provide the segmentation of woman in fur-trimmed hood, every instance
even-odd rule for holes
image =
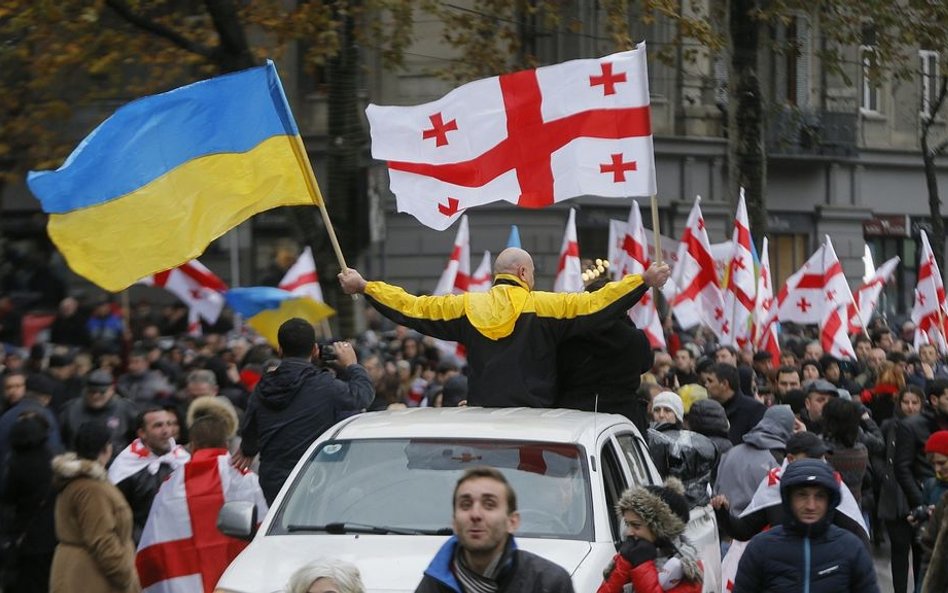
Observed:
[[[624,522],[626,538],[604,574],[605,579],[597,593],[621,593],[626,585],[631,583],[636,593],[700,593],[703,585],[703,571],[695,550],[683,535],[689,519],[689,508],[682,483],[677,478],[668,478],[664,486],[638,486],[626,491],[619,500],[616,509]]]

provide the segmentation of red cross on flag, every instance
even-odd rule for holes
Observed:
[[[307,246],[292,267],[288,270],[279,284],[278,288],[288,291],[294,295],[308,297],[320,302],[325,302],[323,296],[311,247]]]
[[[854,300],[829,236],[826,240],[798,271],[787,279],[778,296],[777,316],[779,320],[804,324],[820,324],[824,319],[830,310],[842,305],[847,307]]]
[[[772,314],[774,299],[770,264],[769,259],[769,245],[767,237],[763,238],[754,309],[752,334],[755,351],[764,351],[770,353],[774,366],[779,366],[780,358],[780,350],[777,332],[777,323],[776,316]]]
[[[203,319],[210,324],[216,323],[225,303],[223,294],[228,288],[227,284],[197,260],[194,259],[178,267],[149,276],[138,282],[142,284],[162,288],[172,293],[190,308],[189,322],[199,325],[199,319]]]
[[[462,216],[449,260],[434,290],[433,295],[460,294],[469,291],[470,275],[470,262],[469,229],[467,216]]]
[[[730,331],[723,335],[721,342],[724,345],[735,345],[741,349],[751,346],[751,318],[755,307],[756,283],[749,225],[743,188],[741,188],[734,223],[731,245],[731,253],[725,269],[724,294],[723,293],[725,316]]]
[[[946,341],[946,326],[945,322],[948,317],[948,306],[946,306],[943,280],[928,239],[926,231],[921,230],[922,248],[919,259],[919,265],[914,305],[911,315],[911,319],[916,325],[915,343],[916,351],[921,344],[935,344],[941,353],[948,353],[948,341]]]
[[[630,274],[641,274],[647,269],[651,262],[648,254],[644,228],[638,203],[634,200],[629,215],[625,233],[622,239],[616,267],[618,278]],[[629,315],[636,327],[644,331],[652,347],[666,349],[666,344],[662,324],[650,291],[646,291],[640,301],[629,310]]]
[[[161,486],[153,502],[136,555],[136,567],[144,593],[211,593],[227,566],[247,546],[247,542],[224,536],[218,530],[216,524],[219,511],[225,502],[242,501],[255,503],[258,513],[258,521],[262,521],[268,510],[257,476],[253,472],[241,473],[230,465],[231,458],[225,449],[200,449],[195,451],[189,463],[175,470]]]
[[[575,209],[571,208],[565,230],[558,261],[558,265],[553,288],[553,292],[583,292],[584,288],[575,221]]]
[[[671,278],[678,290],[672,302],[673,310],[685,330],[685,319],[698,319],[713,330],[719,341],[723,341],[731,330],[725,316],[724,303],[707,233],[700,207],[701,196],[697,196],[687,222],[679,247]],[[688,310],[697,311],[696,317]]]
[[[849,326],[848,330],[850,334],[862,332],[865,326],[871,318],[877,306],[880,294],[885,284],[890,281],[896,268],[900,262],[900,258],[896,256],[887,261],[878,268],[873,275],[864,281],[857,290],[855,296],[856,303],[850,305],[848,310]],[[858,310],[856,304],[858,302]]]
[[[468,292],[486,292],[491,288],[493,275],[492,272],[491,255],[490,251],[485,250],[481,263],[473,273],[470,280]]]
[[[540,208],[585,194],[612,197],[645,196],[656,194],[645,43],[635,49],[597,59],[584,59],[478,80],[457,88],[435,102],[409,107],[371,105],[365,110],[371,127],[372,157],[387,161],[391,189],[397,199],[398,211],[411,213],[423,224],[444,231],[467,208],[501,200],[523,207]]]

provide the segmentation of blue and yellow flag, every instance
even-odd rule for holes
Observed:
[[[298,317],[315,324],[335,314],[335,310],[326,304],[307,297],[303,297],[275,287],[242,287],[228,290],[225,294],[225,300],[232,309],[243,316],[249,326],[262,336],[274,347],[279,347],[277,336],[279,327],[287,320]]]
[[[192,84],[162,94],[141,98],[118,109],[81,142],[57,171],[30,172],[27,183],[49,215],[48,233],[74,271],[109,291],[120,291],[143,277],[177,266],[200,255],[209,243],[253,215],[278,206],[313,205],[322,199],[275,67],[269,60],[266,65]]]

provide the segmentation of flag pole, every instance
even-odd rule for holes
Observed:
[[[650,201],[652,218],[654,251],[655,255],[654,260],[658,265],[662,264],[661,235],[659,225],[659,218],[657,198],[657,194],[651,194]],[[657,287],[653,287],[653,293],[652,297],[657,311],[658,310],[659,296],[660,291]],[[669,306],[668,314],[671,315],[671,307]]]
[[[304,176],[311,199],[320,211],[325,226],[328,232],[331,243],[340,267],[344,270],[348,268],[325,205],[325,201],[319,189],[318,184],[304,145],[300,136],[295,135],[291,144],[296,157],[305,174]]]

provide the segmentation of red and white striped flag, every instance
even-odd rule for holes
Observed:
[[[371,127],[372,157],[387,162],[392,193],[396,194],[398,211],[410,213],[427,226],[443,231],[467,208],[501,200],[530,208],[542,208],[583,194],[609,197],[648,196],[656,191],[645,43],[632,50],[596,59],[582,59],[471,82],[430,103],[408,107],[371,105],[365,110]]]
[[[493,276],[492,271],[491,255],[490,251],[485,250],[481,263],[473,273],[469,285],[469,292],[486,292],[491,288]]]
[[[201,318],[211,324],[216,323],[225,303],[223,293],[227,291],[228,287],[225,283],[205,266],[195,259],[175,268],[158,273],[139,280],[140,284],[163,288],[171,292],[190,308],[189,322],[194,322]]]
[[[461,294],[469,290],[470,276],[470,256],[468,216],[462,216],[454,244],[446,267],[442,274],[434,291],[433,295]]]
[[[575,221],[575,210],[571,207],[558,260],[558,266],[553,288],[553,292],[584,292],[584,283],[582,279],[582,269],[580,260],[576,226]]]
[[[307,246],[294,264],[287,272],[279,283],[278,288],[288,291],[295,295],[309,297],[320,302],[325,302],[323,296],[314,259],[311,248]]]
[[[855,295],[855,303],[848,308],[849,327],[848,331],[851,334],[862,332],[870,320],[877,306],[880,294],[885,284],[890,281],[897,266],[900,262],[900,257],[896,256],[887,261],[875,271],[873,275],[864,281],[857,290]]]
[[[929,242],[926,232],[921,230],[922,248],[919,259],[919,265],[915,295],[915,301],[911,316],[912,321],[916,324],[915,345],[916,351],[921,344],[934,344],[942,354],[948,353],[948,340],[946,340],[946,319],[948,319],[948,308],[945,301],[945,291],[942,277]]]
[[[257,504],[258,521],[262,521],[268,509],[256,474],[241,472],[232,467],[227,449],[200,449],[194,453],[189,463],[174,471],[156,495],[136,554],[136,566],[143,591],[147,593],[211,593],[227,566],[249,543],[222,535],[216,525],[218,513],[225,502],[245,501]]]
[[[753,318],[753,342],[756,350],[770,353],[774,366],[779,366],[780,356],[780,350],[777,332],[777,321],[776,316],[772,314],[774,299],[771,271],[769,259],[769,247],[768,238],[764,237],[763,239]]]
[[[619,278],[629,274],[642,274],[651,263],[646,246],[645,234],[637,201],[633,201],[626,227],[626,231],[621,243],[621,249],[618,253],[619,259],[615,266]],[[652,347],[666,349],[666,343],[660,317],[656,309],[656,305],[652,298],[652,291],[647,291],[640,300],[629,310],[629,315],[635,325],[645,333]]]
[[[741,187],[735,218],[731,244],[732,250],[726,266],[723,298],[726,324],[730,331],[725,333],[720,342],[724,345],[734,345],[742,349],[751,347],[751,320],[755,306],[756,290],[756,282],[749,224],[744,195],[744,189]]]
[[[672,302],[673,312],[680,308],[696,310],[698,319],[709,327],[722,342],[732,330],[727,323],[719,280],[717,275],[708,237],[700,207],[701,196],[697,196],[680,243],[675,265],[672,271],[672,279],[678,291]],[[680,316],[679,320],[683,325],[688,317]]]

